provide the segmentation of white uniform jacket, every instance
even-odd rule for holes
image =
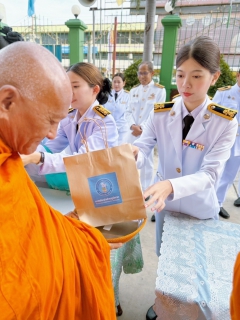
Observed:
[[[136,87],[132,88],[130,91],[130,96],[128,105],[125,117],[128,124],[129,130],[129,137],[128,142],[132,143],[136,138],[131,133],[130,127],[134,124],[141,126],[144,131],[145,124],[147,120],[150,113],[153,112],[154,107],[154,103],[159,102],[165,102],[166,98],[166,91],[164,87],[162,87],[158,84],[155,84],[152,80],[148,85],[144,86],[140,84]]]
[[[118,145],[118,134],[116,124],[111,114],[104,117],[103,118],[93,110],[94,106],[98,105],[98,101],[95,102],[77,122],[77,110],[73,110],[67,117],[60,121],[56,138],[52,140],[48,140],[45,144],[47,148],[51,150],[52,154],[45,152],[45,159],[43,165],[40,166],[39,174],[44,175],[50,173],[64,172],[65,168],[63,160],[63,157],[69,155],[86,153],[86,149],[78,129],[77,132],[77,124],[80,129],[83,136],[86,131],[86,138],[88,145],[90,151],[104,149],[105,147],[101,131],[98,125],[94,122],[85,122],[83,118],[92,118],[99,121],[99,124],[104,128],[102,121],[104,122],[107,130],[107,139],[109,147],[113,147]],[[42,145],[38,146],[37,151],[46,151],[44,147]]]
[[[126,112],[129,99],[129,93],[123,89],[121,91],[117,92],[118,96],[117,100],[115,102],[115,90],[111,91],[112,96],[109,95],[109,97],[107,103],[103,106],[110,111],[116,123],[119,135],[119,140],[120,144],[124,142],[124,138],[128,130],[128,125],[125,119],[125,114]]]
[[[137,163],[138,168],[141,168],[157,141],[159,162],[156,181],[169,179],[172,184],[173,192],[166,201],[166,210],[184,213],[202,219],[206,219],[211,218],[218,219],[219,207],[215,190],[215,186],[222,172],[225,163],[228,159],[230,155],[230,151],[235,139],[237,128],[237,119],[229,120],[207,110],[207,106],[213,102],[208,98],[204,106],[197,116],[185,140],[196,143],[204,147],[202,151],[200,149],[188,146],[183,146],[182,135],[183,122],[181,108],[182,98],[175,101],[171,111],[167,111],[151,114],[146,125],[142,135],[134,144],[140,148]]]
[[[238,121],[238,130],[236,138],[234,145],[232,149],[232,154],[235,156],[240,156],[240,88],[237,83],[235,85],[231,87],[231,86],[227,87],[227,89],[221,88],[217,91],[212,100],[218,104],[219,104],[228,108],[235,109],[239,112],[236,116],[236,117]]]

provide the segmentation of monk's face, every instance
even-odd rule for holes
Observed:
[[[50,86],[51,89],[48,94],[39,99],[32,101],[21,95],[16,88],[11,88],[10,85],[8,96],[11,101],[6,114],[8,118],[4,131],[5,141],[13,150],[18,152],[21,154],[29,154],[35,151],[42,139],[46,137],[50,139],[55,139],[57,128],[60,120],[67,116],[72,95],[70,83],[66,83],[60,90]],[[1,88],[0,90],[0,100],[1,98]]]
[[[54,139],[56,135],[59,122],[61,120],[67,116],[69,107],[71,101],[72,93],[69,85],[68,89],[65,87],[61,93],[59,91],[59,96],[55,94],[51,93],[41,101],[25,101],[28,99],[22,99],[23,107],[22,118],[15,126],[14,134],[17,140],[18,152],[24,154],[28,154],[34,152],[39,144],[43,138]]]

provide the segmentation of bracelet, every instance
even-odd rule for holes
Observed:
[[[39,166],[43,164],[45,159],[45,155],[44,152],[40,152],[40,160],[38,164],[36,165],[40,165]]]

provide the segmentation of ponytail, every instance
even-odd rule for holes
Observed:
[[[98,94],[96,98],[99,102],[101,104],[105,104],[108,100],[109,95],[111,95],[111,90],[112,88],[110,80],[108,78],[104,78],[106,79],[103,79],[103,86],[99,93]]]

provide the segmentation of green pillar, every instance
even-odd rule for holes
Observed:
[[[69,55],[70,59],[70,65],[80,62],[82,62],[84,58],[83,48],[84,42],[84,32],[87,28],[87,27],[84,23],[84,22],[78,19],[71,19],[67,21],[66,20],[65,24],[69,29],[69,39],[70,51]]]
[[[5,26],[8,27],[8,25],[4,23],[0,20],[0,35],[6,36],[5,35],[5,34],[1,32],[1,28],[2,30]]]
[[[166,101],[169,101],[170,97],[170,93],[172,88],[176,88],[176,85],[172,85],[172,75],[175,59],[176,45],[178,30],[181,26],[181,18],[176,15],[172,15],[168,14],[170,15],[165,16],[161,21],[164,27],[164,32],[162,52],[161,67],[161,72],[160,76],[161,82],[166,88]]]

